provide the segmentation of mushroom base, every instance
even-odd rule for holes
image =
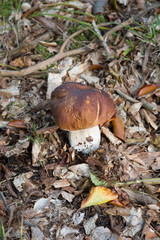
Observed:
[[[99,148],[100,142],[100,130],[98,125],[91,128],[79,130],[74,131],[70,131],[68,136],[71,147],[72,147],[79,152],[83,152],[84,154],[88,154],[93,151]]]

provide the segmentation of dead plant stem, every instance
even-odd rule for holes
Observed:
[[[153,178],[149,179],[142,179],[130,181],[122,182],[117,182],[119,181],[113,182],[111,182],[107,183],[106,181],[105,187],[110,187],[110,186],[114,187],[113,186],[119,187],[130,186],[128,185],[143,183],[153,185],[160,184],[160,178]]]

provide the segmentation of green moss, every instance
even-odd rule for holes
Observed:
[[[64,39],[60,38],[62,37],[60,36],[56,38],[56,44],[57,42],[58,46],[62,46],[63,42],[64,44]]]
[[[105,23],[106,21],[106,19],[104,15],[97,15],[95,16],[96,20],[96,24]]]
[[[75,37],[74,38],[71,44],[70,45],[69,49],[71,50],[77,48],[82,47],[83,44],[83,47],[85,43],[86,45],[86,42],[92,41],[95,37],[95,34],[93,33],[89,30],[87,31],[85,31],[81,33]],[[84,26],[82,25],[77,26],[77,24],[75,24],[70,28],[68,30],[68,34],[69,36],[74,33],[84,28]]]
[[[53,56],[47,49],[46,47],[41,44],[38,44],[38,46],[36,48],[37,51],[42,55],[44,59],[47,59],[51,57],[52,56]]]
[[[73,34],[73,33],[78,31],[84,28],[84,26],[75,24],[73,24],[73,26],[69,28],[68,29],[68,33],[69,35]]]

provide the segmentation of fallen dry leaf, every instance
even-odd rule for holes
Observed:
[[[104,69],[104,66],[99,64],[94,64],[89,67],[89,71],[98,70],[96,69],[100,70],[98,69]]]
[[[137,208],[132,207],[130,210],[130,216],[123,216],[123,218],[124,218],[126,222],[126,226],[123,232],[124,236],[131,237],[133,237],[136,233],[140,231],[143,225],[144,220],[143,220],[142,216],[142,212],[141,208],[135,209]]]
[[[71,81],[74,81],[77,77],[78,79],[78,76],[84,72],[88,69],[89,69],[90,65],[89,62],[84,62],[86,63],[80,64],[74,67],[70,70],[68,72],[69,78],[70,76]]]
[[[125,208],[125,204],[118,199],[117,199],[110,201],[110,205],[111,204],[115,206]]]
[[[149,226],[145,226],[147,227],[143,230],[143,234],[145,235],[145,239],[147,240],[148,239],[155,240],[153,239],[158,239],[157,236],[156,232],[153,230],[154,229]]]
[[[117,216],[117,215],[120,216],[130,216],[131,212],[131,209],[130,208],[126,208],[115,206],[116,207],[106,209],[105,212],[105,213],[110,215]]]
[[[112,119],[113,129],[114,135],[119,138],[123,140],[124,142],[125,138],[125,135],[124,126],[121,120],[116,116],[114,116],[116,117]]]
[[[70,170],[74,173],[80,176],[89,177],[90,176],[89,173],[89,165],[85,163],[83,163],[81,164],[73,165],[68,168]]]
[[[30,57],[26,56],[22,57],[17,58],[10,62],[11,67],[12,66],[21,68],[28,67],[32,66],[32,61]]]
[[[28,173],[24,173],[19,175],[14,178],[13,183],[16,189],[20,192],[24,190],[24,184],[29,184],[30,179],[29,181],[29,179],[33,176],[33,172],[26,172]]]
[[[85,232],[88,236],[90,234],[92,230],[96,228],[96,222],[98,218],[98,214],[97,213],[92,217],[88,219],[90,220],[85,221],[83,225],[85,230]]]
[[[49,127],[48,127],[41,129],[37,130],[37,134],[40,134],[38,135],[43,134],[48,133],[48,132],[52,134],[56,131],[57,131],[58,127],[57,125]]]
[[[110,189],[103,187],[100,186],[92,188],[87,198],[84,199],[81,204],[81,208],[84,208],[90,206],[101,204],[108,202],[112,200],[114,200],[118,198],[118,195],[110,190]]]
[[[25,122],[23,120],[17,119],[18,120],[13,120],[9,122],[8,121],[8,126],[17,128],[26,129],[27,128]]]
[[[129,196],[131,200],[137,203],[140,203],[145,205],[148,204],[153,204],[157,205],[158,203],[158,199],[155,197],[149,194],[143,192],[135,191],[132,190],[127,188],[122,188],[122,190],[126,192]]]
[[[60,180],[56,180],[53,184],[54,187],[57,188],[61,188],[65,187],[70,186],[70,184],[68,180],[66,179],[62,179]]]
[[[61,191],[61,194],[64,199],[71,203],[73,200],[75,196],[75,195],[69,193],[65,191]]]
[[[147,84],[149,85],[145,85],[141,87],[137,90],[136,97],[139,97],[147,94],[152,92],[158,88],[160,88],[160,85],[156,84]]]

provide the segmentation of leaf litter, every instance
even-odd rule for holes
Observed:
[[[12,6],[13,13],[9,17],[9,26],[6,18],[1,19],[0,42],[2,49],[0,53],[1,62],[0,69],[1,86],[0,93],[0,108],[1,112],[0,125],[0,229],[5,229],[0,238],[15,239],[67,239],[116,239],[159,239],[160,231],[159,186],[160,182],[159,125],[160,110],[159,103],[159,56],[158,52],[159,38],[159,6],[142,1],[131,1],[114,1],[110,4],[103,0],[103,6],[99,6],[101,14],[96,15],[93,11],[87,12],[86,9],[93,9],[94,1],[82,1],[49,3],[45,0],[42,5],[36,6],[30,1],[28,10],[19,5],[19,10]],[[101,127],[101,147],[88,155],[76,152],[69,145],[67,134],[56,126],[48,106],[45,101],[50,99],[51,92],[62,83],[71,81],[79,82],[108,92],[116,104],[118,120],[113,120]],[[92,200],[85,208],[80,209],[81,205],[89,195],[90,190],[96,188],[101,189]],[[112,193],[117,199],[106,203],[106,191]],[[137,11],[141,10],[140,15],[136,18]],[[108,56],[106,50],[113,54]],[[90,171],[94,174],[90,178]],[[87,21],[83,22],[84,16]]]

